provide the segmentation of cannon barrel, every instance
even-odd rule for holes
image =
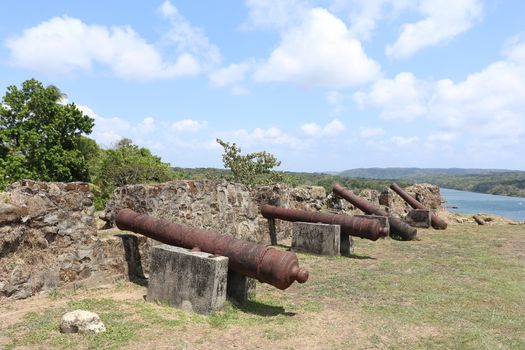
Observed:
[[[307,222],[331,224],[336,225],[340,225],[341,229],[341,233],[368,239],[374,241],[382,237],[388,236],[389,230],[387,227],[383,227],[378,220],[352,217],[345,215],[322,213],[295,209],[283,208],[266,204],[261,207],[261,214],[268,219],[279,219],[292,222]]]
[[[411,240],[417,235],[417,229],[409,225],[398,218],[394,217],[382,209],[375,206],[363,198],[357,196],[351,191],[341,185],[336,183],[334,184],[332,189],[333,193],[343,198],[367,214],[371,214],[385,216],[387,216],[390,227],[390,234],[399,237],[404,240]]]
[[[414,209],[424,209],[429,210],[424,205],[410,195],[395,183],[394,183],[389,187],[400,196]],[[433,228],[438,229],[446,229],[447,223],[436,215],[435,213],[431,212],[431,224]]]
[[[308,271],[299,267],[297,257],[294,253],[281,250],[209,231],[169,222],[150,216],[138,213],[130,209],[121,209],[115,218],[118,229],[136,232],[164,243],[189,249],[195,249],[212,254],[225,256],[229,258],[229,268],[241,274],[272,285],[283,290],[287,288],[295,281],[303,283],[308,280]]]

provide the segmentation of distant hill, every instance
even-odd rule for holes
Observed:
[[[391,179],[389,180],[416,182],[425,182],[437,185],[441,187],[475,192],[513,196],[525,197],[525,171],[494,169],[432,168],[362,168],[360,169],[352,169],[339,173],[339,176],[347,178],[365,178],[379,180]]]
[[[443,175],[455,176],[474,175],[488,175],[517,172],[512,170],[498,169],[478,169],[456,168],[408,168],[395,167],[391,168],[364,168],[350,169],[339,173],[338,175],[344,177],[352,177],[376,179],[420,179],[428,176]]]

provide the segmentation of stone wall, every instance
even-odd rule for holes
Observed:
[[[311,186],[290,188],[286,185],[280,184],[259,187],[252,190],[241,184],[231,183],[224,180],[179,180],[160,184],[144,185],[131,185],[118,188],[113,194],[108,203],[102,218],[108,222],[108,227],[113,226],[115,217],[119,210],[127,207],[136,211],[175,222],[213,231],[243,239],[264,243],[269,242],[268,223],[259,213],[259,207],[265,203],[287,207],[291,207],[309,210],[319,210],[325,207],[326,192],[323,187]],[[279,222],[277,229],[280,237],[291,237],[291,224]]]
[[[125,274],[135,274],[136,267],[127,265],[126,254],[137,254],[125,244],[133,238],[123,237],[114,237],[104,240],[98,239],[93,202],[93,196],[88,183],[53,183],[37,182],[25,180],[12,185],[4,192],[0,192],[0,297],[10,297],[16,299],[26,298],[42,290],[50,290],[65,286],[98,285],[111,282],[113,277]]]
[[[0,297],[26,298],[40,291],[71,286],[98,286],[111,283],[117,278],[128,277],[132,278],[143,277],[148,271],[148,255],[151,242],[141,235],[126,234],[112,229],[98,231],[93,204],[93,194],[88,183],[46,183],[26,180],[13,184],[4,192],[0,192]],[[266,203],[291,208],[360,214],[360,210],[331,194],[327,195],[323,187],[309,186],[291,188],[283,184],[263,186],[250,190],[246,186],[221,180],[208,180],[196,181],[183,180],[151,185],[132,185],[119,188],[114,192],[103,215],[109,229],[113,226],[116,213],[126,207],[151,215],[200,228],[212,230],[240,238],[263,243],[269,243],[268,223],[259,213],[259,207]],[[365,189],[358,194],[377,205],[386,206],[398,216],[403,216],[409,210],[401,198],[389,190],[382,193]],[[440,208],[439,188],[431,185],[415,185],[405,189],[431,208]],[[291,237],[292,223],[276,220],[278,238]]]
[[[382,192],[367,189],[355,192],[358,196],[364,198],[376,206],[381,208],[395,216],[400,218],[404,218],[408,212],[412,209],[402,198],[389,188],[385,188]],[[416,184],[403,189],[415,198],[428,208],[434,210],[443,210],[439,187],[431,184]],[[351,215],[357,215],[364,214],[363,212],[345,200],[331,193],[326,198],[327,207],[334,212],[339,212]]]
[[[160,184],[144,185],[131,185],[118,188],[113,194],[109,201],[102,219],[108,222],[108,227],[114,226],[114,219],[119,210],[127,207],[139,212],[176,222],[214,231],[240,238],[263,243],[269,243],[268,223],[259,213],[259,207],[264,204],[270,204],[287,208],[294,208],[308,210],[316,210],[353,215],[364,213],[351,204],[331,193],[327,195],[323,187],[315,186],[305,186],[293,188],[283,184],[260,186],[250,190],[246,186],[221,180],[180,180]],[[381,192],[370,190],[362,190],[357,194],[398,217],[404,217],[410,208],[401,197],[388,188]],[[441,199],[438,187],[430,184],[417,184],[404,189],[431,209],[441,209]],[[292,229],[291,223],[276,220],[278,239],[291,237]]]

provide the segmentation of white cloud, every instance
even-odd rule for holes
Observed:
[[[154,118],[150,117],[146,117],[142,122],[137,125],[138,129],[143,133],[150,133],[156,130],[156,127]]]
[[[358,134],[360,138],[367,139],[373,138],[381,136],[385,134],[385,131],[381,128],[375,128],[361,127],[359,130],[359,134]]]
[[[232,95],[245,95],[249,94],[249,90],[242,85],[245,80],[246,76],[249,71],[253,69],[253,62],[247,61],[236,64],[230,64],[229,66],[218,69],[213,71],[209,74],[209,78],[212,86],[219,87],[230,87],[230,91]]]
[[[249,17],[247,23],[244,24],[243,28],[257,28],[284,29],[294,25],[301,21],[302,18],[309,9],[308,3],[303,0],[281,0],[277,1],[273,0],[246,0],[246,4],[249,9]]]
[[[359,0],[333,0],[330,8],[339,13],[348,13],[348,17],[350,21],[350,32],[357,38],[364,40],[368,40],[376,28],[378,21],[386,17],[395,17],[402,11],[412,8],[418,3],[410,0],[369,0],[365,1]]]
[[[179,14],[171,3],[165,1],[160,10],[170,21],[170,28],[165,37],[166,41],[177,46],[177,54],[173,60],[165,61],[159,48],[147,42],[129,26],[116,26],[110,27],[86,24],[79,19],[66,16],[52,18],[33,27],[24,30],[21,35],[8,38],[5,43],[10,52],[9,62],[16,66],[48,74],[65,75],[79,72],[84,73],[92,71],[97,64],[107,68],[116,75],[123,78],[141,80],[164,78],[172,78],[195,75],[215,65],[220,59],[218,49],[209,43],[201,30],[193,27]]]
[[[317,86],[333,88],[353,86],[375,80],[380,74],[380,66],[366,55],[359,41],[353,37],[344,23],[326,10],[321,8],[311,8],[301,20],[299,25],[289,27],[281,32],[281,41],[279,45],[271,54],[267,61],[259,66],[254,75],[255,80],[260,82],[281,81],[291,81],[307,87]]]
[[[84,105],[77,105],[77,108],[87,115],[95,120],[95,124],[93,128],[92,134],[88,135],[95,140],[102,146],[107,148],[113,146],[116,142],[125,137],[130,137],[133,128],[132,124],[125,120],[117,117],[109,118],[101,117],[88,106]]]
[[[404,58],[409,57],[418,51],[427,47],[434,46],[448,41],[471,28],[475,21],[481,17],[483,7],[480,0],[423,0],[419,2],[419,11],[424,17],[423,19],[414,23],[407,23],[403,25],[401,33],[397,39],[392,45],[388,45],[386,49],[386,55],[396,58]]]
[[[262,128],[256,128],[251,131],[245,129],[241,129],[232,131],[221,132],[216,135],[220,138],[230,142],[236,142],[242,146],[251,147],[267,146],[270,145],[287,146],[296,149],[301,149],[304,147],[304,143],[301,139],[291,136],[280,129],[276,127],[270,127],[266,129]]]
[[[210,73],[209,76],[212,85],[216,86],[221,87],[244,81],[246,73],[250,70],[251,64],[247,62],[242,62],[238,64],[230,64],[229,66],[218,69]]]
[[[301,130],[306,134],[310,136],[314,136],[319,135],[322,131],[322,129],[318,124],[314,123],[307,123],[301,126]]]
[[[185,119],[172,123],[171,126],[175,131],[180,132],[195,132],[203,129],[207,124],[206,120],[201,122],[190,119]]]
[[[395,137],[391,137],[390,142],[397,147],[402,147],[412,145],[418,141],[420,139],[416,136],[410,137],[397,136],[393,136]]]
[[[491,64],[479,72],[470,75],[463,81],[456,83],[447,79],[441,80],[436,83],[434,94],[429,102],[430,118],[450,130],[475,133],[481,137],[490,138],[497,138],[506,143],[524,142],[525,136],[525,117],[523,113],[525,109],[525,42],[518,42],[505,50],[506,60],[499,61]]]
[[[164,35],[164,39],[177,45],[178,51],[188,53],[195,57],[199,57],[199,62],[204,70],[208,70],[214,67],[220,63],[221,59],[220,51],[215,45],[211,44],[205,33],[201,28],[195,27],[185,18],[181,15],[177,8],[168,0],[166,0],[160,7],[160,11],[163,17],[170,21],[170,26],[168,30]]]
[[[498,140],[499,148],[525,142],[525,117],[523,113],[525,109],[525,40],[518,37],[508,41],[503,50],[504,59],[493,63],[478,72],[468,75],[464,80],[456,82],[449,79],[434,81],[423,81],[416,78],[410,73],[400,73],[392,80],[384,79],[374,83],[368,92],[360,91],[354,95],[354,99],[361,107],[372,106],[380,108],[382,117],[410,120],[423,117],[436,128],[439,128],[440,132],[429,135],[426,142],[449,142],[459,139],[464,139],[469,134],[487,141],[485,145],[492,144],[490,140]]]
[[[435,142],[442,143],[450,142],[456,139],[456,135],[454,133],[450,132],[440,132],[442,133],[438,133],[432,134],[427,137],[427,141],[433,143]]]
[[[316,137],[333,137],[338,135],[342,133],[345,129],[345,125],[338,119],[334,119],[323,127],[315,123],[308,123],[301,125],[301,129],[306,135]]]
[[[407,72],[398,73],[394,79],[382,79],[375,82],[372,86],[369,92],[357,91],[353,97],[355,102],[363,109],[366,105],[371,105],[382,109],[380,116],[384,119],[390,119],[411,120],[423,115],[427,112],[427,108],[425,104],[428,97],[429,87],[427,83],[414,77],[413,73]]]

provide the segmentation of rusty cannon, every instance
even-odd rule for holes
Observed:
[[[342,198],[346,200],[364,212],[365,214],[387,216],[390,227],[390,234],[394,237],[399,237],[403,240],[410,240],[414,239],[417,233],[417,229],[404,222],[400,219],[393,216],[382,209],[375,206],[363,198],[357,196],[351,191],[337,183],[333,185],[332,192]]]
[[[378,220],[363,218],[358,218],[345,215],[324,213],[277,207],[266,204],[261,207],[261,213],[264,218],[269,219],[279,219],[292,222],[300,222],[323,223],[327,224],[340,225],[341,233],[368,239],[374,241],[380,238],[388,236],[390,230],[386,227],[382,226]]]
[[[422,209],[429,210],[424,205],[417,200],[411,196],[399,186],[395,182],[389,187],[400,196],[414,209]],[[447,223],[436,215],[435,213],[431,212],[431,224],[433,228],[438,229],[447,229]]]
[[[282,290],[286,289],[295,281],[302,283],[307,282],[309,274],[307,270],[299,267],[297,257],[294,253],[280,250],[270,247],[205,230],[179,224],[173,223],[143,214],[137,213],[130,209],[121,209],[116,216],[117,228],[142,234],[166,244],[206,252],[212,254],[225,256],[229,258],[229,268],[241,274],[272,285]]]

